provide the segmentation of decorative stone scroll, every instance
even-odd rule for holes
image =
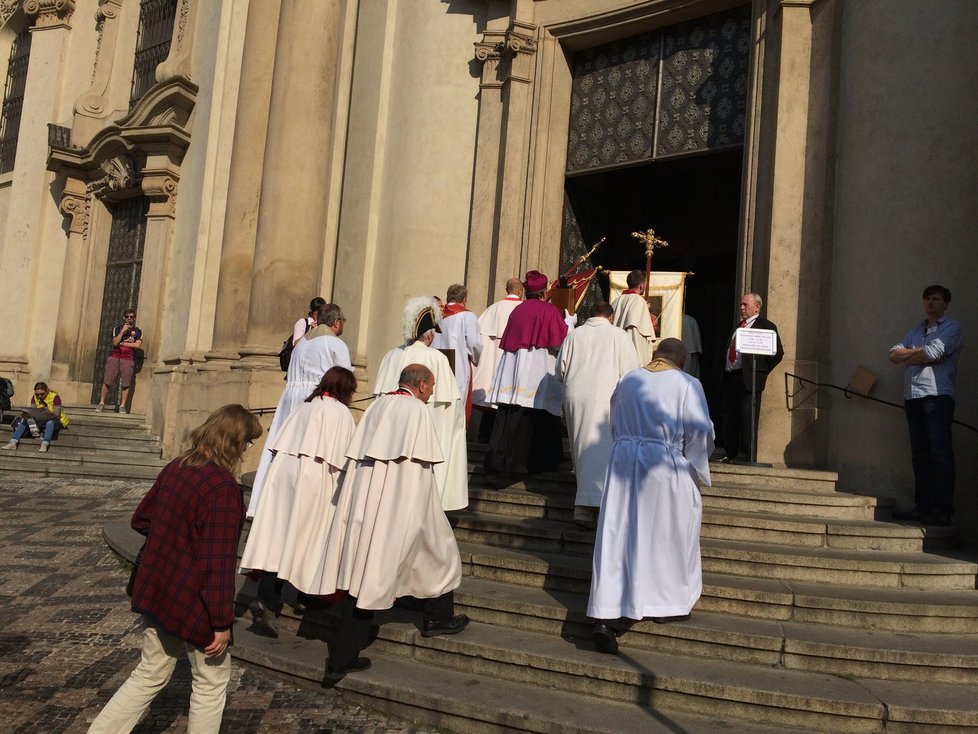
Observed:
[[[24,13],[29,17],[34,18],[34,27],[37,29],[55,27],[69,27],[68,22],[75,9],[75,0],[26,0],[23,5]]]
[[[73,178],[68,178],[66,184],[59,207],[60,213],[69,219],[69,233],[86,236],[90,219],[91,205],[91,198],[86,189],[84,182]]]
[[[132,188],[137,182],[137,169],[133,158],[126,153],[104,161],[99,165],[104,175],[91,181],[87,186],[87,192],[101,199],[113,193]]]
[[[175,177],[167,175],[144,175],[141,185],[142,190],[149,200],[150,204],[147,216],[152,217],[167,217],[171,218],[175,216],[177,199],[178,181]]]
[[[513,20],[507,32],[493,31],[486,31],[481,41],[475,43],[475,59],[483,65],[483,85],[500,85],[511,78],[529,82],[529,59],[537,51],[536,30],[535,25]]]

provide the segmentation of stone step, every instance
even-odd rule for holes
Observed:
[[[647,621],[634,623],[620,638],[621,644],[676,655],[688,655],[838,675],[893,680],[924,680],[961,684],[978,684],[978,636],[963,634],[905,633],[855,630],[805,623],[754,619],[696,610],[688,621],[660,624]],[[474,620],[488,624],[548,634],[584,644],[590,642],[593,623],[586,615],[587,595],[500,584],[466,577],[456,595],[456,604]]]
[[[702,531],[703,538],[795,546],[900,552],[919,552],[923,550],[948,550],[957,547],[958,530],[950,527],[934,527],[873,521],[825,520],[809,517],[774,516],[762,513],[744,513],[722,510],[704,509]],[[548,498],[526,493],[507,493],[488,490],[470,491],[470,509],[450,515],[458,518],[470,533],[480,528],[490,533],[494,528],[505,534],[529,534],[539,527],[541,531],[539,538],[551,543],[562,535],[566,536],[564,545],[571,545],[583,553],[591,553],[592,532],[570,524],[574,511],[566,498]],[[560,533],[561,525],[552,523],[564,523],[566,532]],[[507,523],[516,527],[500,528]]]
[[[825,493],[835,492],[838,479],[838,472],[777,467],[761,467],[744,464],[733,464],[710,462],[710,471],[713,484],[730,485],[745,485],[759,488],[763,487],[779,489],[787,485],[796,490],[804,490]]]
[[[98,425],[79,421],[72,417],[69,427],[60,433],[59,440],[63,437],[72,437],[83,441],[88,439],[105,440],[118,440],[126,442],[153,443],[158,443],[159,438],[151,434],[149,426],[142,423],[130,423],[120,424],[114,421],[115,425],[109,424]],[[6,434],[10,434],[12,429],[9,424],[4,424],[0,429]]]
[[[974,589],[978,567],[975,563],[937,555],[907,552],[850,550],[831,547],[810,547],[743,542],[703,537],[700,541],[704,572],[767,578],[854,585],[928,589]],[[562,522],[463,512],[453,513],[456,538],[461,542],[539,553],[590,558],[593,550],[593,533]]]
[[[796,491],[793,484],[790,489],[763,488],[718,484],[711,487],[700,487],[704,508],[743,512],[762,512],[786,516],[795,516],[827,519],[872,520],[880,516],[883,509],[888,513],[893,503],[892,499],[841,493],[812,493]]]
[[[636,705],[669,715],[673,711],[718,718],[738,732],[751,721],[792,731],[883,732],[900,725],[900,731],[931,732],[935,726],[968,727],[978,724],[978,712],[970,685],[930,682],[927,688],[936,694],[932,699],[917,684],[856,678],[851,679],[809,671],[791,670],[733,661],[680,656],[628,646],[623,637],[621,656],[606,656],[594,651],[589,641],[568,640],[552,635],[516,629],[501,630],[496,625],[473,622],[463,634],[425,639],[419,633],[416,613],[397,608],[377,614],[378,635],[365,652],[379,665],[394,657],[428,664],[425,671],[454,670],[464,676],[484,676],[490,683],[509,682],[535,689],[540,700],[547,699],[554,690],[594,699]],[[266,651],[276,647],[281,657],[273,663],[264,652],[265,665],[279,665],[295,675],[296,649],[301,646],[312,656],[313,681],[323,674],[324,644],[333,625],[330,611],[314,611],[300,621],[285,615],[279,618],[280,639],[254,638],[254,644]],[[890,701],[902,708],[903,721],[889,717]],[[239,656],[254,660],[259,654],[239,650]],[[349,675],[343,682],[352,684],[361,674]]]
[[[721,712],[715,711],[712,717],[679,712],[664,712],[647,706],[618,702],[550,688],[543,693],[535,686],[493,678],[474,670],[459,671],[437,667],[401,656],[382,654],[372,646],[367,651],[373,662],[372,669],[345,677],[335,687],[343,696],[394,713],[453,731],[480,734],[494,732],[533,732],[541,734],[619,734],[624,731],[648,734],[721,734],[735,731],[739,734],[784,734],[784,728],[745,721],[732,722],[718,717]],[[254,635],[241,619],[235,626],[235,658],[286,675],[301,684],[317,687],[324,674],[325,645],[320,641],[283,637],[275,640]]]
[[[57,454],[57,446],[52,447],[51,451],[41,454],[30,444],[25,442],[17,451],[3,451],[0,455],[0,473],[13,472],[21,472],[53,476],[95,477],[124,479],[155,479],[161,469],[167,463],[159,459],[141,459],[137,462],[111,463],[93,460],[64,459],[52,460]]]
[[[697,610],[761,619],[831,624],[867,630],[877,629],[890,631],[967,634],[978,633],[978,595],[972,590],[921,591],[912,589],[815,583],[706,572],[703,578],[703,591]],[[521,551],[460,542],[464,575],[476,579],[582,594],[590,592],[591,558]]]

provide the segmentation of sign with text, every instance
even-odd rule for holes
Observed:
[[[773,355],[777,353],[777,333],[773,330],[748,328],[737,328],[736,333],[736,349],[742,354],[767,355]]]

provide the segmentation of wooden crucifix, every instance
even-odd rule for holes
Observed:
[[[644,232],[632,232],[631,236],[644,244],[646,253],[646,279],[645,298],[648,303],[651,277],[651,263],[653,254],[656,249],[667,247],[670,244],[665,240],[657,236],[654,230],[651,228]]]

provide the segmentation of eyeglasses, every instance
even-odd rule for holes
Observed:
[[[254,446],[254,442],[250,440],[246,442],[246,450],[251,448]]]
[[[134,313],[128,313],[123,315],[126,318],[135,318],[136,314]]]

